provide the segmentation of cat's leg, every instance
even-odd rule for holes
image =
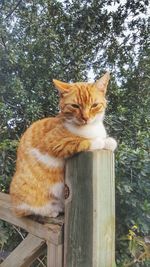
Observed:
[[[16,215],[16,216],[21,217],[32,215],[37,215],[51,217],[56,217],[61,213],[64,211],[64,187],[62,184],[62,190],[60,185],[58,189],[56,185],[54,185],[54,189],[51,185],[52,190],[51,194],[48,194],[46,198],[40,204],[36,203],[28,203],[28,205],[25,198],[24,201],[17,201],[14,203],[13,204],[13,210]],[[54,196],[52,193],[52,192],[56,194]],[[56,196],[57,194],[57,198]],[[61,199],[60,197],[61,195]]]
[[[110,137],[108,137],[104,139],[100,138],[98,138],[91,140],[91,143],[90,150],[104,149],[114,151],[116,149],[117,145],[117,143],[115,139]]]
[[[105,144],[105,140],[101,138],[96,138],[92,140],[91,141],[90,150],[93,150],[104,149]]]
[[[17,208],[15,208],[14,211],[16,216],[18,217],[22,217],[32,215],[32,212],[28,210],[21,209]]]
[[[59,170],[57,166],[57,170],[52,169],[51,173],[48,167],[49,172],[43,173],[43,177],[45,174],[45,179],[43,180],[38,179],[38,173],[35,173],[37,177],[33,177],[32,181],[36,179],[38,181],[34,185],[30,182],[23,185],[18,188],[21,190],[17,190],[16,186],[11,187],[11,197],[13,205],[13,209],[15,213],[18,217],[22,217],[30,215],[37,215],[44,216],[57,217],[60,212],[63,212],[64,208],[64,185],[63,181],[64,177],[64,170],[62,169]],[[21,177],[19,174],[19,178]],[[47,175],[49,174],[50,176]]]
[[[19,198],[19,192],[17,196],[16,192],[14,193],[13,189],[15,188],[11,187],[11,195],[12,209],[13,213],[18,217],[22,217],[31,215],[32,214],[31,210],[21,205],[24,203],[22,201],[20,196]]]
[[[59,214],[64,212],[64,203],[60,201],[52,201],[50,211],[48,215],[46,216],[51,217],[53,217],[54,218],[58,216]]]
[[[52,204],[50,215],[48,216],[56,217],[60,214],[58,213],[64,212],[64,183],[62,182],[58,182],[53,185],[52,184],[49,191],[49,195],[51,202],[51,206]]]
[[[111,137],[107,137],[105,140],[104,150],[105,149],[113,151],[117,148],[117,143],[115,139]]]
[[[14,210],[16,215],[19,217],[21,217],[31,215],[37,215],[49,217],[56,217],[60,214],[59,213],[63,212],[63,207],[62,203],[59,202],[61,201],[52,200],[41,206],[35,206],[24,203],[20,203]]]

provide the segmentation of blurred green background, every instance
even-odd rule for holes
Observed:
[[[150,221],[150,166],[149,162],[150,112],[150,29],[149,25],[150,19],[150,9],[147,0],[125,0],[121,1],[103,0],[71,0],[62,1],[48,0],[35,0],[9,1],[1,0],[0,5],[0,128],[0,191],[8,192],[10,181],[15,168],[16,150],[20,136],[33,121],[43,117],[54,116],[58,111],[58,95],[52,83],[53,78],[68,82],[95,80],[108,70],[112,73],[111,81],[108,92],[108,107],[105,119],[105,125],[109,134],[118,140],[118,148],[116,153],[116,266],[150,266],[150,242],[145,242],[145,236],[149,241]],[[0,248],[1,254],[10,251],[21,238],[16,236],[16,229],[0,220]],[[141,246],[139,239],[143,242]]]

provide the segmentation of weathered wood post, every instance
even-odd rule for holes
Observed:
[[[65,220],[64,243],[64,267],[115,267],[115,200],[114,177],[114,161],[112,151],[102,150],[100,151],[90,152],[86,152],[76,155],[68,160],[66,168],[66,183],[69,189],[69,196],[65,201]]]

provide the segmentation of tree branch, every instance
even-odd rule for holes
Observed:
[[[15,6],[9,13],[5,18],[5,20],[9,18],[17,8],[20,4],[22,1],[23,0],[19,0],[17,4]]]
[[[7,50],[4,38],[1,34],[1,39],[2,43],[1,44],[5,49],[6,50]]]

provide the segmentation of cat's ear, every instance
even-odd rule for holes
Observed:
[[[95,85],[98,90],[105,94],[107,89],[108,84],[110,79],[110,73],[108,72],[106,72],[100,79],[95,82]]]
[[[53,82],[55,86],[59,91],[61,94],[66,93],[69,91],[70,85],[70,84],[64,82],[54,79],[53,78]]]

